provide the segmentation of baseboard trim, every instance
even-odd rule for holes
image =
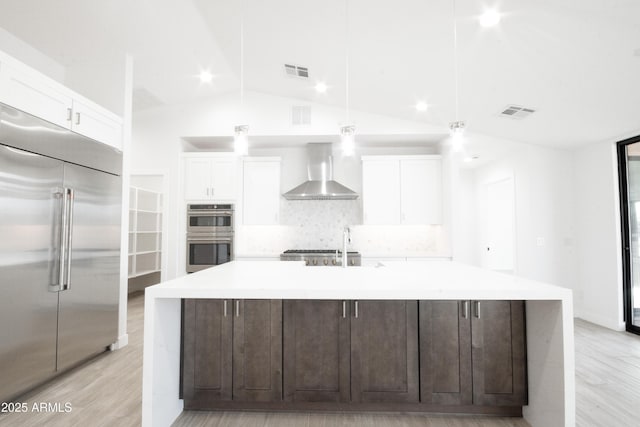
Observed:
[[[606,328],[617,331],[625,331],[625,326],[624,322],[617,322],[607,317],[601,315],[586,311],[581,310],[576,313],[575,317],[579,318],[586,321],[593,323]]]

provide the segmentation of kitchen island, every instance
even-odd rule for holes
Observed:
[[[575,420],[575,394],[572,302],[570,290],[538,282],[492,272],[457,263],[442,261],[410,263],[388,263],[381,267],[323,268],[305,267],[302,262],[236,261],[147,288],[145,300],[145,323],[143,385],[143,426],[170,425],[183,410],[184,402],[180,399],[181,303],[182,299],[243,300],[314,300],[375,301],[414,300],[422,304],[431,301],[526,301],[526,359],[528,375],[528,403],[522,410],[524,418],[533,426],[572,426]]]

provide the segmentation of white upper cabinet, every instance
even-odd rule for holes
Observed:
[[[363,190],[362,195],[364,224],[382,225],[385,224],[396,224],[400,223],[400,194],[399,190],[400,186],[400,170],[398,161],[383,159],[363,159],[362,167],[363,169]]]
[[[400,219],[402,224],[442,224],[442,175],[440,159],[417,159],[415,160],[400,160],[400,190],[401,208]]]
[[[237,176],[237,159],[227,156],[219,156],[213,157],[207,154],[192,154],[184,157],[184,198],[187,200],[213,200],[226,201],[235,200],[236,196]]]
[[[0,102],[38,117],[62,127],[70,128],[73,103],[73,99],[59,84],[27,70],[20,70],[2,61],[0,65]]]
[[[268,157],[270,158],[248,158],[243,161],[243,225],[275,225],[279,224],[280,197],[280,173],[281,167],[280,158]]]
[[[423,155],[421,156],[363,156],[363,216],[364,224],[393,225],[401,224],[414,225],[442,224],[442,172],[441,157],[437,155]]]
[[[80,134],[107,144],[122,150],[122,127],[118,117],[111,113],[97,106],[92,106],[84,102],[74,99],[73,104],[73,111],[71,129]]]
[[[0,102],[8,105],[55,124],[116,148],[122,151],[122,121],[120,117],[95,104],[57,82],[5,55],[0,52]]]

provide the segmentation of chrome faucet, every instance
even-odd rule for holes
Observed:
[[[347,226],[345,226],[343,232],[343,237],[342,258],[342,267],[345,268],[348,266],[347,251],[347,246],[350,242],[351,244],[351,239],[350,228]]]

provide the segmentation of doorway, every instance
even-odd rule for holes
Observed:
[[[485,187],[486,193],[485,233],[484,264],[487,269],[513,274],[515,270],[515,209],[514,180],[512,176],[498,181],[487,183]]]
[[[128,277],[128,293],[143,291],[146,287],[162,282],[163,274],[166,256],[165,244],[165,229],[163,196],[165,183],[163,174],[132,174],[130,178],[129,234]]]
[[[640,334],[640,136],[618,142],[618,154],[621,212],[623,264],[623,285],[625,321],[627,331]]]

